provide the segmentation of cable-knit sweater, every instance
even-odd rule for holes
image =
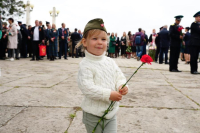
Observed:
[[[100,116],[101,117],[109,106],[111,102],[111,100],[109,100],[111,92],[112,91],[118,91],[118,88],[126,82],[126,79],[122,72],[113,59],[110,58],[105,56],[105,52],[102,56],[97,56],[90,54],[86,49],[85,53],[86,57],[81,61],[79,65],[78,82],[79,89],[81,90],[84,95],[84,99],[81,106],[84,111],[88,113],[92,114],[96,116]],[[112,118],[117,112],[119,107],[119,102],[116,102],[115,106],[114,106],[113,110],[108,113],[105,118],[108,119]]]

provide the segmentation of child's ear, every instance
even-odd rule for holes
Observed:
[[[83,39],[81,40],[84,47],[87,47],[86,40],[85,38],[81,38]]]

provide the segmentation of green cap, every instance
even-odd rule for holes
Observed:
[[[104,23],[102,19],[101,18],[97,18],[97,19],[90,20],[86,25],[84,29],[83,37],[85,33],[90,30],[97,29],[104,31],[107,33],[107,31],[104,25]]]
[[[193,17],[195,17],[200,16],[200,11],[196,13]]]
[[[179,15],[174,17],[177,19],[175,20],[180,20],[185,16]]]

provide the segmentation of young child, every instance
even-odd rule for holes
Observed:
[[[105,56],[107,47],[107,32],[102,19],[93,19],[87,23],[86,28],[85,26],[83,37],[80,43],[82,43],[85,48],[85,58],[80,62],[80,66],[78,76],[78,84],[80,89],[84,95],[84,99],[81,106],[83,110],[83,122],[85,125],[87,133],[92,133],[92,132],[101,116],[103,115],[105,111],[109,106],[112,101],[119,101],[122,99],[122,95],[126,95],[128,92],[127,86],[121,89],[122,85],[127,81],[120,69],[114,61],[110,58]],[[112,111],[111,111],[105,116],[104,125],[104,130],[102,130],[103,123],[101,122],[96,129],[95,133],[117,133],[117,123],[116,114],[119,108],[119,102],[116,103]]]

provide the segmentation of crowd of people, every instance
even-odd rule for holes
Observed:
[[[155,57],[153,57],[156,63],[163,64],[163,59],[165,64],[169,64],[169,71],[174,72],[182,72],[178,70],[178,60],[179,58],[187,64],[191,64],[191,74],[199,74],[197,71],[197,65],[196,61],[199,55],[200,37],[200,25],[199,27],[200,19],[200,12],[194,15],[196,21],[189,27],[185,27],[185,33],[182,32],[183,27],[179,25],[183,16],[175,16],[175,23],[170,26],[169,31],[167,25],[162,26],[157,34],[155,29],[152,30],[152,33],[148,39],[148,37],[143,29],[139,28],[137,33],[133,34],[129,31],[127,35],[125,31],[120,38],[116,33],[107,33],[107,55],[111,58],[118,58],[120,55],[122,59],[126,58],[129,59],[133,58],[139,61],[143,54],[147,54],[147,49],[151,50],[155,50]],[[46,56],[48,60],[52,61],[63,58],[67,60],[69,56],[70,57],[75,58],[84,57],[84,47],[78,43],[83,37],[81,30],[75,29],[74,32],[70,32],[69,28],[66,28],[65,22],[61,24],[61,28],[56,28],[56,24],[51,24],[47,21],[45,27],[41,21],[35,20],[35,26],[28,25],[24,24],[20,21],[18,21],[18,26],[21,28],[18,30],[13,18],[8,18],[9,27],[6,22],[2,22],[2,37],[0,41],[0,59],[13,61],[22,58],[31,58],[30,61],[41,60]],[[41,49],[46,51],[46,55],[41,55],[40,52],[41,51],[40,46],[46,46],[46,49]],[[170,50],[170,53],[167,52]]]

